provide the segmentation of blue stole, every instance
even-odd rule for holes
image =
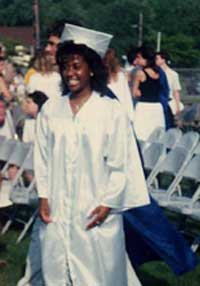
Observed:
[[[167,219],[162,210],[155,201],[151,197],[151,202],[149,205],[132,209],[123,213],[124,230],[125,232],[126,249],[133,267],[137,267],[146,262],[157,260],[163,260],[172,270],[178,276],[194,269],[198,263],[197,255],[193,252],[180,232],[179,233],[171,222]]]
[[[197,265],[199,261],[197,255],[193,252],[185,239],[182,235],[168,219],[155,200],[150,195],[150,204],[148,205],[131,209],[123,213],[123,222],[125,234],[126,249],[133,268],[137,267],[146,262],[157,260],[163,260],[172,270],[177,275],[181,275],[194,269]],[[143,159],[139,144],[137,143],[139,152],[144,172],[145,174]]]

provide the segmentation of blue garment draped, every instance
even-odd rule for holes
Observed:
[[[169,100],[169,87],[166,75],[164,71],[160,68],[158,68],[158,70],[160,77],[160,102],[162,105],[165,119],[165,123],[166,129],[167,130],[170,128],[174,127],[174,117],[168,104]]]
[[[176,275],[181,275],[195,268],[198,262],[197,255],[193,252],[180,232],[177,231],[173,224],[168,221],[162,210],[155,201],[151,197],[151,202],[149,205],[132,209],[128,211],[124,212],[123,216],[126,245],[126,249],[133,267],[137,267],[146,262],[161,259],[166,262]]]
[[[176,275],[181,275],[194,269],[198,263],[198,257],[192,250],[183,236],[167,218],[163,211],[154,199],[150,197],[150,204],[142,207],[134,208],[123,213],[123,219],[126,245],[126,249],[133,267],[136,267],[146,262],[157,260],[161,260],[165,261]],[[142,155],[138,141],[137,144],[143,168],[144,170],[144,164]]]

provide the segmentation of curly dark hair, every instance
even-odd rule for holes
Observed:
[[[156,52],[156,55],[158,55],[168,63],[170,60],[170,58],[167,52],[165,51],[159,51],[161,52]]]
[[[31,93],[27,94],[27,98],[28,98],[32,99],[35,104],[37,104],[38,108],[38,111],[40,111],[43,105],[48,99],[48,98],[45,93],[35,90],[37,91],[35,91]]]
[[[128,62],[131,66],[132,65],[136,57],[136,55],[138,51],[138,47],[136,47],[132,45],[127,49],[127,54],[126,52]]]
[[[141,55],[145,60],[146,58],[147,64],[147,66],[150,67],[155,67],[155,53],[153,48],[146,46],[142,46],[138,48],[137,53],[137,54],[141,54]]]
[[[77,54],[83,57],[87,63],[93,75],[91,78],[91,86],[92,90],[94,90],[98,92],[103,93],[107,90],[107,85],[108,75],[107,70],[99,54],[98,54],[92,49],[83,44],[76,44],[72,41],[66,41],[60,44],[59,43],[56,59],[57,57],[57,63],[59,67],[61,75],[62,76],[63,71],[65,67],[65,65],[69,56],[73,54]],[[68,90],[68,89],[65,82],[63,80],[64,88],[64,92]]]
[[[141,55],[145,60],[146,58],[147,64],[146,68],[147,67],[150,67],[151,68],[156,72],[158,73],[158,68],[155,63],[155,52],[153,48],[149,46],[144,45],[140,47],[139,47],[137,51],[137,54],[141,54]]]

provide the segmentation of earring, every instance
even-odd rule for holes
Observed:
[[[93,77],[94,75],[94,73],[92,72],[90,72],[90,77]]]

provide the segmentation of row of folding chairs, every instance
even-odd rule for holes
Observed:
[[[17,166],[18,170],[14,179],[7,183],[10,202],[7,206],[0,201],[1,210],[1,215],[7,218],[6,222],[2,228],[1,233],[2,235],[5,234],[12,224],[16,222],[23,225],[23,229],[18,238],[16,239],[19,243],[27,232],[35,218],[37,213],[36,209],[37,201],[37,196],[35,184],[33,165],[33,145],[21,142],[17,140],[7,139],[0,135],[0,151],[1,173],[6,183],[7,178],[7,174],[9,166],[13,165]],[[3,185],[0,191],[3,192]]]
[[[160,129],[156,130],[148,139],[146,142],[139,142],[141,147],[146,175],[148,188],[152,197],[157,201],[160,206],[177,213],[183,215],[183,220],[190,218],[196,221],[200,222],[200,137],[198,133],[191,131],[183,134],[180,129],[173,128],[166,131]],[[194,251],[200,246],[200,236],[198,235],[194,240],[191,246]]]
[[[142,142],[142,149],[141,147],[144,162],[144,166],[147,174],[147,184],[152,196],[156,199],[159,205],[181,213],[186,214],[196,219],[200,220],[200,210],[199,206],[200,192],[200,149],[199,134],[195,132],[189,132],[182,134],[181,130],[173,128],[166,131],[158,130],[151,136],[147,142]],[[188,184],[189,190],[183,187]],[[186,184],[185,181],[186,179],[190,181]]]

